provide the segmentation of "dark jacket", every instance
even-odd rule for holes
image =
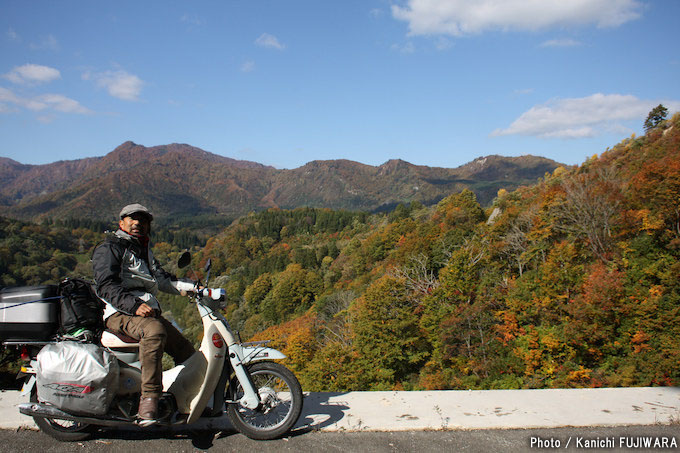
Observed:
[[[161,312],[160,305],[155,297],[159,290],[173,294],[180,294],[170,282],[177,278],[168,273],[156,262],[149,247],[140,243],[138,239],[119,229],[115,234],[111,234],[100,244],[95,248],[92,258],[95,280],[97,284],[97,294],[106,304],[104,319],[117,311],[134,316],[140,304],[144,303]]]

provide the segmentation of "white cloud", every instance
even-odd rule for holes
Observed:
[[[81,104],[74,100],[59,94],[47,94],[37,97],[38,101],[42,102],[50,108],[57,111],[65,113],[69,113],[84,114],[91,113],[88,109],[82,106]]]
[[[256,65],[254,61],[250,60],[248,60],[243,63],[240,68],[241,71],[246,73],[251,72],[255,69]]]
[[[393,18],[408,22],[410,35],[429,35],[442,34],[458,36],[480,33],[491,30],[538,30],[556,27],[594,25],[601,27],[615,27],[639,17],[643,4],[638,0],[414,0],[409,0],[405,7],[392,5]]]
[[[582,43],[578,41],[571,39],[565,38],[567,39],[559,39],[549,40],[542,43],[540,47],[574,47],[582,45]]]
[[[138,101],[144,82],[137,76],[122,70],[116,71],[108,71],[101,73],[86,73],[81,77],[85,80],[93,80],[99,86],[106,89],[111,96],[128,101]]]
[[[0,102],[6,106],[9,105],[34,111],[44,110],[48,106],[36,99],[26,98],[17,95],[12,91],[8,89],[0,87]],[[4,111],[11,111],[13,110],[6,107]]]
[[[17,98],[12,91],[4,88],[0,87],[0,113],[8,113],[14,110],[8,104],[17,104]]]
[[[557,138],[572,139],[596,136],[606,132],[614,132],[629,131],[621,122],[632,120],[638,120],[642,123],[651,109],[660,103],[672,111],[680,109],[680,102],[674,101],[643,100],[631,95],[611,94],[607,95],[598,93],[587,97],[579,98],[556,99],[541,105],[534,106],[518,118],[506,129],[499,129],[490,134],[494,136],[515,135],[533,136],[545,138]]]
[[[35,83],[43,83],[52,81],[61,78],[60,70],[45,66],[33,64],[26,64],[21,66],[15,67],[8,73],[4,75],[4,77],[14,83],[20,84]]]
[[[271,48],[281,50],[285,49],[285,45],[281,44],[275,36],[265,33],[264,33],[254,41],[259,46],[267,48]]]
[[[24,109],[36,112],[51,111],[55,111],[64,113],[85,114],[93,113],[78,102],[65,96],[58,94],[45,94],[33,97],[23,97],[16,94],[8,89],[0,87],[0,112],[8,113],[17,109]]]

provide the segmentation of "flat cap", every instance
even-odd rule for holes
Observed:
[[[153,220],[153,216],[151,212],[147,208],[142,205],[138,203],[133,203],[135,204],[130,204],[126,206],[121,210],[119,215],[120,219],[122,219],[135,213],[142,213],[148,216],[149,220]]]

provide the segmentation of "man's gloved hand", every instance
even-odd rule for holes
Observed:
[[[192,290],[179,290],[180,295],[183,296],[194,295],[196,291]],[[205,287],[201,285],[196,288],[199,291],[203,290]],[[193,284],[195,284],[195,282],[191,280],[185,279],[181,279],[184,281],[190,282]]]
[[[157,315],[156,310],[155,310],[145,303],[142,303],[138,308],[135,313],[137,316],[146,317],[156,317]]]

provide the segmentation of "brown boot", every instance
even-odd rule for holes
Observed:
[[[138,416],[143,420],[139,425],[146,426],[156,421],[157,416],[158,402],[158,397],[140,397],[139,407],[138,412]]]

